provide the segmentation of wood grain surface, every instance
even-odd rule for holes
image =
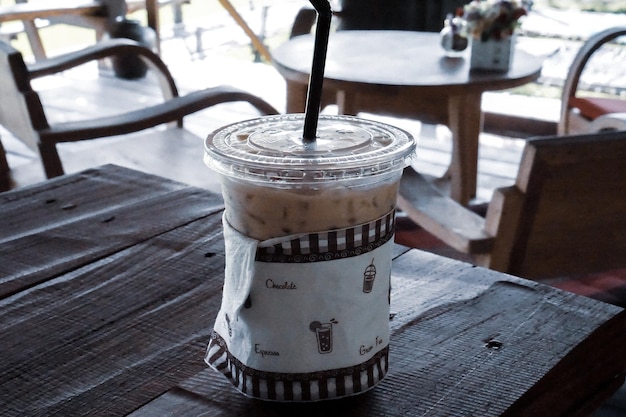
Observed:
[[[0,195],[0,326],[3,330],[0,340],[0,416],[49,415],[146,415],[277,416],[310,415],[345,416],[490,416],[571,416],[574,410],[595,407],[615,389],[615,381],[623,380],[626,358],[614,353],[626,350],[626,315],[622,309],[535,283],[416,250],[396,247],[392,278],[390,374],[367,394],[342,400],[305,404],[270,403],[245,398],[222,376],[205,365],[202,358],[220,302],[225,254],[221,228],[222,198],[210,192],[118,167],[106,166]]]

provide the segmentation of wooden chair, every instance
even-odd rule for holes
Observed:
[[[436,32],[441,30],[447,13],[454,13],[456,9],[466,4],[468,0],[341,0],[339,10],[333,12],[335,21],[334,26],[337,30],[410,30]],[[292,37],[310,33],[316,18],[316,11],[308,5],[299,10],[293,23],[290,35]]]
[[[86,49],[43,61],[27,66],[19,52],[6,43],[0,42],[0,124],[25,143],[32,149],[38,151],[48,178],[62,175],[64,171],[56,146],[60,142],[72,142],[128,134],[166,123],[176,121],[180,129],[184,116],[220,103],[240,101],[248,102],[263,114],[278,114],[277,110],[261,98],[244,91],[228,86],[220,86],[197,91],[184,96],[179,96],[174,80],[168,69],[159,56],[147,48],[127,39],[116,39],[102,42]],[[48,120],[45,109],[37,93],[31,85],[31,81],[36,78],[57,73],[87,62],[112,56],[118,54],[138,54],[158,76],[165,98],[161,103],[118,115],[88,120],[51,124]],[[176,132],[170,132],[170,136],[176,136]],[[131,134],[127,140],[133,140]]]
[[[614,130],[626,128],[626,118],[617,113],[626,113],[626,100],[578,95],[578,88],[585,68],[595,52],[617,38],[626,35],[626,26],[621,26],[604,30],[590,37],[583,45],[575,57],[570,67],[564,83],[562,95],[560,119],[558,125],[558,135],[588,133],[603,130]],[[622,48],[626,48],[626,46],[616,46]]]
[[[461,252],[472,255],[477,265],[531,279],[549,278],[597,272],[626,267],[626,131],[531,139],[526,144],[515,185],[495,191],[484,218],[465,208],[439,193],[428,180],[410,168],[404,172],[400,188],[399,207],[415,222],[450,246]]]

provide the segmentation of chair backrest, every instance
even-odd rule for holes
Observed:
[[[29,72],[20,52],[4,42],[0,41],[0,124],[23,142],[34,151],[38,152],[38,136],[35,129],[43,129],[49,126],[38,94],[31,87]]]
[[[340,0],[340,10],[335,13],[336,30],[404,30],[437,32],[442,29],[446,15],[455,12],[457,8],[462,7],[466,4],[468,0]],[[298,13],[292,26],[290,37],[297,36],[310,33],[316,18],[315,10],[308,6],[304,6]]]
[[[552,137],[530,140],[526,145],[515,186],[497,191],[487,213],[486,225],[497,224],[496,241],[489,266],[517,275],[529,278],[543,278],[595,272],[617,268],[626,267],[626,131],[620,131],[585,135]]]
[[[590,108],[589,113],[622,112],[626,112],[626,100],[614,99],[577,99],[577,91],[585,67],[595,53],[605,45],[622,36],[626,36],[626,26],[608,28],[593,35],[582,45],[571,64],[565,79],[561,99],[561,109],[557,132],[561,135],[586,133],[590,131],[588,118],[581,115],[579,110],[572,111],[572,107]],[[626,48],[625,45],[619,48]],[[614,110],[607,110],[613,108]]]
[[[454,13],[456,9],[466,4],[467,0],[341,0],[341,20],[337,29],[344,30],[411,30],[437,32],[441,30],[447,13]]]

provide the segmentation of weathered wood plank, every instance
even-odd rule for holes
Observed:
[[[56,178],[45,184],[37,184],[33,186],[14,190],[9,193],[0,194],[0,207],[4,215],[0,220],[0,242],[4,242],[17,236],[30,233],[51,223],[56,223],[70,216],[62,211],[51,211],[47,205],[58,204],[75,214],[85,215],[95,210],[103,210],[102,200],[106,200],[108,205],[115,206],[128,201],[137,201],[184,188],[184,184],[165,181],[134,171],[112,165],[106,167],[90,169],[75,175]],[[40,204],[33,204],[34,199]],[[92,193],[99,197],[94,199]],[[136,186],[142,184],[141,188]]]
[[[614,388],[626,369],[626,356],[613,354],[626,350],[626,314],[622,309],[531,282],[415,250],[404,253],[396,246],[392,277],[390,374],[377,388],[363,395],[343,400],[310,404],[277,404],[244,399],[221,374],[207,368],[201,359],[220,303],[225,254],[221,230],[221,198],[204,191],[186,187],[165,191],[147,202],[131,194],[129,208],[110,221],[119,226],[116,232],[99,236],[116,241],[116,234],[134,235],[134,245],[120,248],[93,259],[89,265],[73,266],[41,283],[0,299],[0,348],[4,354],[0,366],[0,408],[4,415],[80,415],[86,410],[99,415],[253,415],[276,416],[311,415],[343,416],[470,415],[491,416],[548,415],[552,417],[571,416],[573,408],[592,409]],[[170,223],[167,201],[173,196],[183,198],[177,219],[187,219],[174,229],[161,229],[161,223]],[[88,214],[56,227],[71,236],[71,228],[87,227]],[[207,214],[198,206],[210,207],[217,201],[219,208]],[[72,176],[46,183],[54,189]],[[35,260],[46,255],[35,249],[28,254]],[[44,237],[47,232],[42,220],[41,228],[31,231]],[[157,207],[152,211],[144,206],[148,202]],[[120,170],[114,166],[95,171]],[[108,206],[108,200],[99,199],[101,205]],[[149,175],[144,185],[150,189]]]
[[[584,398],[612,377],[596,370],[605,366],[583,363],[582,357],[589,357],[589,349],[598,349],[609,360],[619,360],[624,370],[624,358],[617,359],[608,353],[626,349],[626,337],[615,332],[616,328],[623,328],[626,317],[623,310],[534,283],[502,275],[466,264],[448,262],[443,258],[414,250],[398,258],[394,263],[392,282],[391,358],[389,376],[374,389],[366,394],[343,400],[310,404],[277,404],[244,399],[219,373],[206,369],[180,384],[178,388],[163,395],[133,413],[133,417],[171,413],[175,415],[253,415],[276,416],[311,415],[340,416],[393,416],[424,415],[467,416],[533,415],[570,416],[572,411],[559,405],[555,398]]]
[[[104,169],[122,174],[104,178],[97,169],[75,176],[67,176],[55,182],[53,187],[37,186],[3,194],[0,199],[7,215],[0,219],[0,253],[4,259],[0,266],[0,296],[5,296],[110,255],[136,243],[137,239],[143,240],[176,228],[191,221],[221,211],[222,205],[220,197],[203,190],[167,181],[159,182],[152,177],[119,168]],[[21,202],[37,198],[40,202],[39,208],[26,210]],[[112,184],[123,184],[116,188]],[[93,199],[94,192],[99,198]]]
[[[0,301],[0,326],[3,330],[3,339],[20,344],[19,348],[4,349],[0,372],[3,377],[0,386],[0,404],[6,404],[5,415],[80,415],[85,408],[97,415],[123,415],[172,387],[178,382],[204,369],[203,355],[220,301],[224,259],[223,241],[221,235],[221,216],[216,213],[177,229],[148,239],[144,242],[106,257],[90,265],[60,276],[27,292]],[[47,380],[54,380],[54,395],[38,388]],[[210,205],[211,198],[204,198],[205,204]]]
[[[423,368],[427,382],[418,384],[412,395],[422,398],[443,399],[458,412],[446,415],[482,415],[499,415],[505,411],[497,409],[504,403],[524,402],[523,406],[533,403],[535,408],[526,409],[522,415],[570,416],[572,410],[564,409],[554,398],[588,398],[601,380],[612,381],[615,375],[600,375],[599,369],[606,368],[602,361],[617,361],[619,369],[626,370],[626,357],[616,358],[614,352],[626,350],[626,334],[616,332],[614,326],[622,327],[626,319],[625,310],[541,285],[511,277],[504,282],[503,276],[480,268],[458,265],[451,271],[442,271],[440,261],[430,255],[411,252],[394,263],[394,275],[424,287],[422,292],[429,303],[438,303],[439,307],[431,308],[412,323],[419,332],[412,332],[416,344],[411,351],[397,352],[401,358],[427,358],[430,363],[435,352],[449,353],[451,357],[434,359],[444,370],[441,375],[448,377],[451,385],[446,386],[442,379],[432,372],[438,366]],[[429,276],[428,269],[437,269],[463,285],[441,283]],[[463,289],[463,294],[450,294],[450,288]],[[475,409],[477,402],[488,405],[489,409]],[[420,300],[408,300],[404,297],[405,302],[420,306]],[[524,407],[515,407],[509,415],[516,415]],[[424,264],[424,268],[416,271],[416,265]],[[581,360],[585,357],[594,357],[594,361]],[[442,303],[447,298],[452,304]],[[415,335],[423,332],[424,338]],[[437,300],[439,293],[444,298]],[[404,293],[412,293],[405,288]]]
[[[460,252],[469,253],[486,253],[493,248],[494,236],[485,233],[484,228],[485,219],[444,195],[425,177],[409,167],[405,169],[402,175],[398,200],[398,206],[417,224]]]

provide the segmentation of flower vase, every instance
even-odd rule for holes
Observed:
[[[441,45],[445,52],[446,57],[455,58],[463,56],[469,42],[465,32],[465,24],[462,18],[458,17],[453,17],[452,14],[448,14],[444,23],[444,27],[440,33],[440,39]]]
[[[513,57],[515,36],[511,36],[506,38],[496,40],[492,39],[484,41],[475,38],[471,44],[471,52],[470,69],[498,71],[505,72],[509,70]]]

